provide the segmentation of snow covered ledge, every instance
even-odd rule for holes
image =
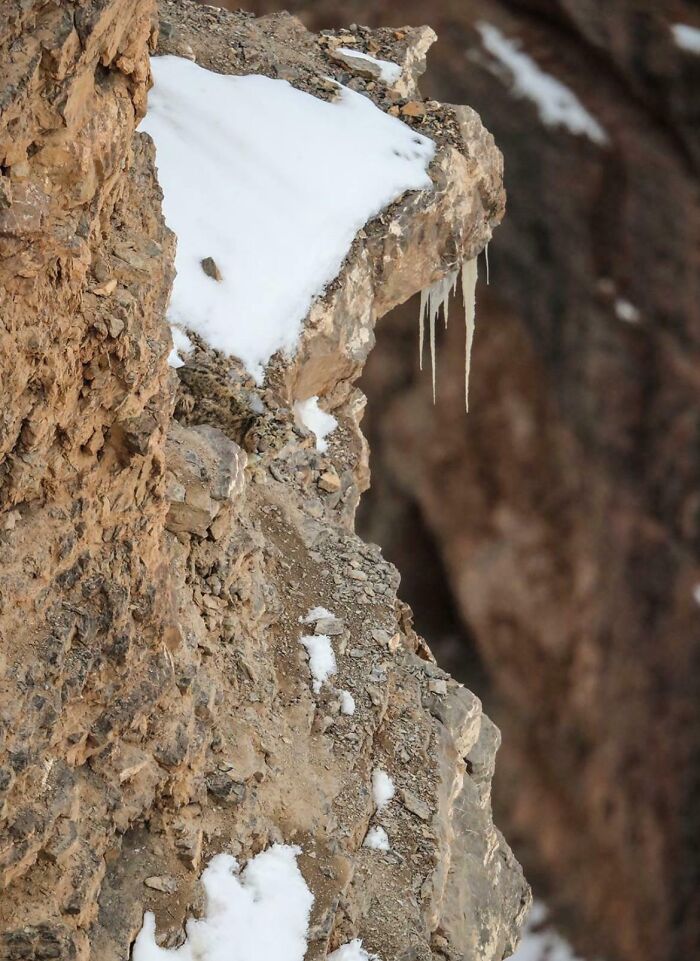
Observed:
[[[311,308],[291,357],[278,353],[267,366],[266,377],[287,405],[329,393],[339,383],[356,379],[374,343],[373,327],[380,317],[421,290],[431,286],[481,253],[504,212],[501,155],[476,113],[469,108],[417,101],[417,79],[425,68],[425,55],[435,36],[428,28],[333,33],[328,31],[318,37],[308,33],[294,19],[283,14],[265,19],[275,27],[270,35],[286,36],[287,43],[275,50],[274,40],[263,46],[252,21],[175,0],[161,2],[161,30],[157,53],[185,57],[210,70],[236,75],[259,74],[288,80],[297,89],[328,100],[334,96],[337,82],[356,91],[436,145],[428,173],[434,187],[406,193],[358,231],[338,274]],[[402,67],[400,77],[391,86],[372,80],[337,58],[336,49],[352,49]],[[186,29],[182,29],[183,11],[186,15]]]

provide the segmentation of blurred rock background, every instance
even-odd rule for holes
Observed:
[[[360,527],[403,572],[402,592],[440,660],[482,697],[504,733],[496,791],[497,814],[529,877],[583,957],[624,961],[676,961],[700,956],[700,56],[683,24],[700,30],[697,3],[647,0],[432,0],[246,0],[246,8],[259,14],[287,8],[315,30],[330,26],[430,24],[439,34],[422,90],[443,101],[469,104],[479,112],[504,154],[509,213],[490,246],[490,286],[480,283],[469,416],[463,410],[463,323],[459,302],[438,342],[438,402],[433,407],[428,374],[417,371],[417,303],[410,303],[383,321],[361,386],[369,398],[366,428],[372,451],[372,489],[364,498]],[[572,91],[603,132],[594,138],[545,121],[532,97],[518,95],[512,70],[484,47],[484,23]]]

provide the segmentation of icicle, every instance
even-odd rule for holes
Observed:
[[[475,300],[478,271],[477,257],[469,261],[465,261],[462,268],[462,288],[465,316],[466,339],[465,354],[465,408],[468,413],[469,407],[469,380],[472,348],[475,326]]]
[[[487,243],[484,250],[485,255],[486,275],[486,282],[487,286],[490,285],[490,276],[489,253],[489,244]]]
[[[422,372],[423,366],[424,330],[424,324],[425,314],[427,307],[427,296],[428,292],[425,289],[421,291],[419,322],[419,368]]]
[[[445,325],[447,327],[450,292],[455,293],[459,275],[459,269],[450,272],[421,293],[419,324],[419,364],[422,371],[423,349],[425,330],[425,318],[427,313],[429,328],[429,342],[430,346],[433,394],[433,400],[436,401],[436,368],[435,345],[435,330],[436,322],[442,308]]]

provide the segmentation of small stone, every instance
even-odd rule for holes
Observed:
[[[161,876],[150,876],[143,881],[144,885],[149,888],[167,894],[172,894],[176,892],[178,888],[178,883],[176,879],[167,875]]]
[[[342,620],[335,617],[329,618],[322,618],[315,622],[314,633],[318,635],[336,636],[342,634],[344,628],[344,624]]]
[[[123,321],[117,317],[109,317],[109,333],[112,338],[116,338],[123,332],[125,325]]]
[[[111,295],[115,290],[117,286],[117,280],[113,278],[92,288],[92,293],[101,297],[106,297]]]
[[[404,806],[412,813],[424,821],[430,820],[431,814],[429,806],[421,799],[410,791],[404,790],[401,793]]]
[[[425,105],[418,101],[409,101],[403,106],[402,106],[400,111],[404,116],[413,117],[422,117],[426,115],[427,111]]]
[[[320,489],[330,493],[334,493],[340,490],[341,484],[340,479],[334,469],[332,468],[322,474],[321,475],[318,481],[318,486]]]
[[[223,278],[221,273],[215,261],[212,257],[206,257],[200,261],[201,267],[205,274],[217,282],[221,282]]]
[[[428,688],[430,692],[439,695],[447,695],[447,682],[443,679],[431,679],[428,683]]]

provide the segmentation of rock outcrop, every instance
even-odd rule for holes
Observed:
[[[437,141],[433,191],[407,196],[366,227],[353,246],[337,281],[311,311],[294,358],[275,357],[261,387],[235,362],[200,343],[177,375],[166,364],[172,342],[163,317],[172,280],[175,239],[163,223],[152,142],[135,130],[148,98],[149,50],[184,55],[223,73],[264,73],[328,95],[327,75],[349,83],[388,109],[417,103],[416,81],[430,37],[428,30],[378,31],[371,41],[404,67],[393,94],[331,55],[341,40],[314,36],[288,15],[261,20],[164,0],[159,24],[152,3],[85,0],[59,4],[11,0],[0,33],[3,88],[0,103],[0,629],[2,676],[0,691],[0,958],[125,961],[146,907],[154,910],[163,944],[180,943],[183,919],[202,902],[197,878],[208,856],[226,850],[244,861],[274,841],[301,845],[300,867],[315,897],[307,957],[317,958],[357,935],[384,959],[500,959],[513,949],[530,894],[519,867],[491,819],[490,786],[498,737],[476,697],[440,670],[396,597],[397,571],[352,532],[355,508],[367,481],[367,449],[358,426],[365,400],[353,385],[371,349],[375,319],[482,249],[503,212],[500,156],[474,112],[421,103],[421,128]],[[324,455],[294,418],[294,402],[318,393],[340,422]],[[315,694],[300,635],[332,632],[339,673]],[[390,773],[397,799],[377,812],[370,785],[377,767]],[[369,827],[382,825],[391,841],[389,852],[362,846]],[[333,611],[332,623],[299,624],[319,604]],[[354,698],[354,714],[341,711],[343,690]]]
[[[700,574],[698,361],[700,349],[698,118],[700,57],[674,42],[673,23],[700,26],[696,4],[521,0],[481,3],[447,0],[430,11],[442,53],[431,61],[430,90],[437,98],[469,98],[504,151],[509,213],[491,248],[491,287],[479,290],[471,412],[467,423],[460,417],[461,347],[453,321],[439,350],[438,407],[430,410],[430,385],[415,370],[414,306],[385,320],[362,384],[369,398],[373,477],[367,527],[404,572],[422,578],[427,559],[401,542],[402,521],[418,508],[444,563],[463,621],[488,667],[505,736],[500,795],[509,810],[505,821],[543,892],[573,921],[581,951],[622,961],[670,961],[700,953],[699,861],[697,847],[700,759],[698,585]],[[605,131],[604,145],[543,122],[535,102],[514,93],[512,72],[484,48],[478,22],[489,21],[547,74],[570,88]],[[424,3],[351,1],[342,5],[342,18],[375,24],[425,16]],[[337,23],[339,3],[294,1],[291,6],[316,26]]]

